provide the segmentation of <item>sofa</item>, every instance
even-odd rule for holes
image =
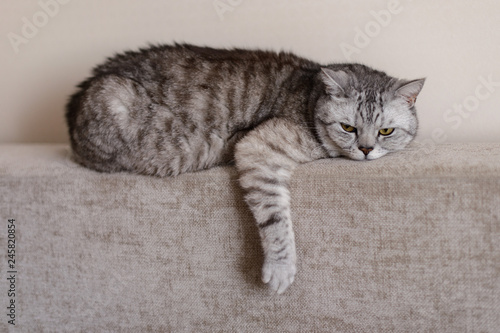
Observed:
[[[341,158],[320,160],[297,167],[291,183],[292,212],[298,256],[297,275],[291,287],[283,295],[276,295],[262,283],[260,275],[263,256],[257,229],[250,212],[243,201],[234,166],[226,166],[170,178],[157,178],[125,173],[105,174],[86,169],[72,162],[69,146],[62,144],[0,144],[0,209],[3,226],[0,233],[2,278],[0,283],[1,331],[38,332],[500,332],[500,143],[422,145],[414,144],[406,150],[369,162],[353,161]]]

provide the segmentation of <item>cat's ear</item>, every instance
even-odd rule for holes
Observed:
[[[396,96],[402,97],[409,105],[411,108],[415,103],[418,95],[423,87],[425,80],[425,78],[421,79],[419,79],[411,81],[405,83],[401,86],[395,92]]]
[[[325,86],[325,92],[329,95],[336,98],[346,98],[347,96],[346,92],[349,85],[349,78],[348,74],[340,70],[336,71],[328,68],[321,68],[321,74],[320,72],[321,79]]]

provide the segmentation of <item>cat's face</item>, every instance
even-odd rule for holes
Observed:
[[[382,73],[373,71],[363,67],[365,71],[361,78],[357,75],[340,70],[335,71],[324,67],[319,75],[324,85],[324,93],[318,101],[315,116],[315,122],[318,134],[324,146],[332,157],[343,155],[355,160],[372,160],[391,152],[403,149],[412,141],[416,134],[418,125],[414,104],[417,96],[423,86],[425,80],[403,81],[391,78]]]

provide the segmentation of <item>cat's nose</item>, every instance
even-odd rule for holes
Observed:
[[[371,147],[359,147],[359,151],[360,149],[364,154],[366,156],[374,149]]]

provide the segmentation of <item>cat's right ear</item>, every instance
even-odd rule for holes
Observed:
[[[415,103],[418,95],[422,89],[426,79],[424,78],[420,79],[411,81],[405,83],[400,87],[396,90],[396,95],[402,97],[408,104],[411,108]]]
[[[321,68],[321,71],[320,75],[321,79],[325,86],[325,92],[330,96],[336,98],[346,98],[347,96],[346,91],[349,84],[349,76],[345,72],[340,70],[336,71],[328,68]]]

